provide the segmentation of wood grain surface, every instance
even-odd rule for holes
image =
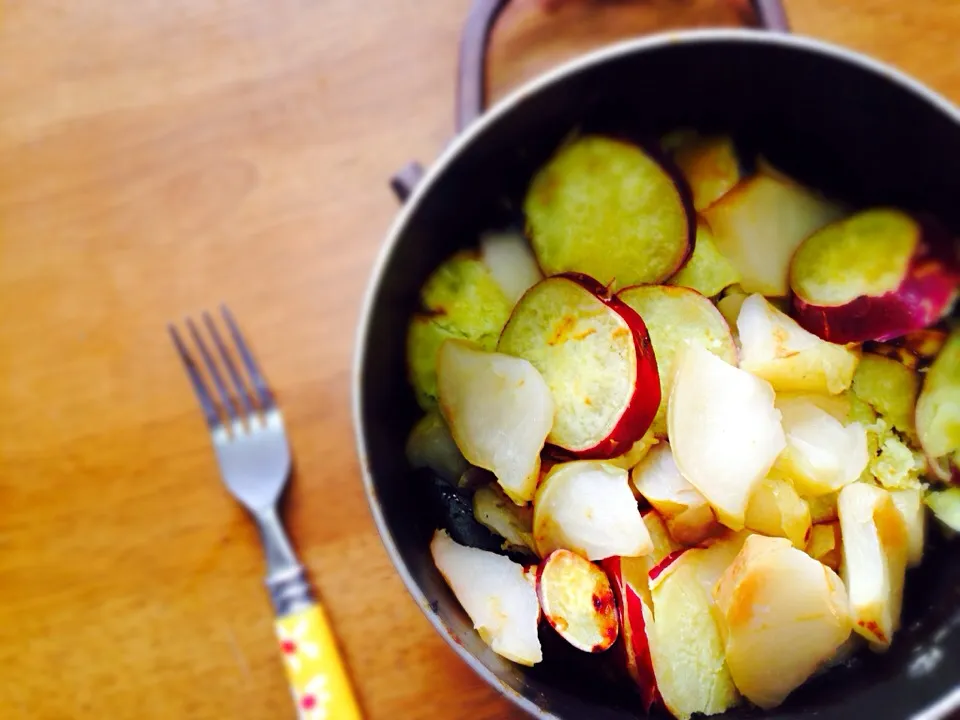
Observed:
[[[385,180],[411,157],[430,162],[450,138],[457,39],[469,0],[0,0],[0,509],[0,716],[5,720],[198,720],[294,717],[275,645],[259,545],[247,517],[222,489],[203,421],[164,331],[165,322],[227,301],[252,340],[285,412],[298,467],[286,515],[292,536],[328,606],[370,718],[517,718],[520,714],[477,679],[432,630],[393,572],[371,522],[360,485],[350,419],[350,363],[359,304],[374,256],[397,209]],[[741,13],[715,0],[611,2],[516,0],[498,29],[491,65],[495,96],[562,59],[617,38],[670,27],[741,24]],[[952,0],[791,0],[787,7],[796,31],[844,44],[888,60],[960,102],[960,4]]]

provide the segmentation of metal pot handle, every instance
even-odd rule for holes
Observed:
[[[487,94],[487,58],[490,36],[498,18],[510,0],[474,0],[466,21],[460,44],[456,95],[455,126],[459,133],[481,116],[486,106]],[[772,32],[790,32],[789,26],[782,0],[749,0],[758,26]],[[419,163],[411,162],[391,179],[391,187],[401,203],[407,198],[425,172]]]

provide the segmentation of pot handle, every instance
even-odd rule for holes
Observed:
[[[498,18],[510,0],[474,0],[466,21],[460,44],[456,94],[455,125],[458,134],[483,114],[486,105],[487,93],[487,55],[491,33]],[[749,0],[758,26],[772,32],[789,32],[790,28],[782,0]],[[419,163],[411,162],[391,178],[391,186],[395,194],[401,202],[407,198],[425,172]]]

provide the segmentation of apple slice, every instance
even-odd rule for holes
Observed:
[[[584,135],[564,144],[535,176],[524,200],[527,228],[540,266],[548,276],[568,272],[584,273],[615,289],[635,284],[660,282],[671,276],[684,264],[692,249],[695,237],[695,216],[687,187],[647,151],[632,143],[597,135]]]
[[[746,506],[754,488],[767,474],[785,444],[779,413],[774,406],[774,392],[767,382],[729,364],[698,345],[690,345],[680,357],[668,406],[668,425],[674,459],[682,475],[707,498],[722,523],[736,530],[743,528]]]
[[[672,564],[670,572],[662,575],[662,581],[652,586],[652,618],[648,615],[646,625],[651,657],[658,689],[667,708],[675,717],[684,720],[699,712],[708,715],[721,713],[736,705],[739,697],[725,662],[722,640],[713,613],[713,602],[702,581],[699,568],[692,551],[686,551]]]
[[[908,547],[907,528],[888,491],[860,482],[844,487],[839,496],[839,511],[843,545],[841,573],[848,591],[856,630],[877,649],[887,648],[899,626]]]
[[[492,276],[511,303],[516,303],[528,289],[544,278],[529,244],[521,232],[517,231],[487,232],[480,239],[481,258],[488,267]]]
[[[635,488],[665,520],[670,536],[678,542],[687,545],[697,544],[721,529],[712,508],[703,495],[681,475],[674,460],[669,444],[662,443],[649,452],[645,459],[631,471],[631,480]]]
[[[867,438],[866,430],[857,421],[845,425],[805,397],[785,397],[777,399],[776,406],[782,417],[782,426],[786,436],[786,448],[777,460],[775,467],[778,472],[791,480],[799,493],[805,496],[816,496],[832,493],[860,478],[868,463]]]
[[[808,235],[842,216],[842,209],[795,182],[761,172],[740,184],[702,213],[712,230],[719,251],[736,266],[741,275],[740,283],[746,292],[781,297],[789,294],[788,274],[791,258],[797,248]]]
[[[534,501],[533,531],[537,548],[542,558],[557,549],[567,549],[580,554],[590,560],[599,560],[613,556],[641,556],[653,551],[653,544],[630,488],[627,471],[600,461],[577,461],[556,465],[542,480]]]
[[[923,448],[928,457],[937,459],[956,454],[960,448],[960,330],[955,330],[950,336],[926,374],[916,407],[916,429]]]
[[[726,663],[736,687],[747,699],[764,709],[771,709],[781,704],[789,694],[815,673],[820,666],[831,659],[851,634],[851,619],[844,585],[835,573],[793,546],[785,539],[755,535],[747,538],[740,553],[718,582],[714,595],[724,641]]]
[[[406,348],[408,376],[421,407],[428,411],[437,408],[436,362],[439,348],[445,339],[456,338],[472,341],[484,349],[495,350],[498,337],[509,316],[512,304],[504,294],[487,267],[474,252],[462,251],[449,258],[432,273],[423,286],[420,298],[423,311],[415,314],[408,325]]]
[[[960,533],[960,488],[952,487],[947,489],[929,492],[924,501],[934,514],[937,519],[947,528],[954,533]]]
[[[697,212],[703,211],[729,192],[740,182],[742,175],[741,164],[734,141],[729,136],[717,135],[700,135],[694,131],[680,136],[665,138],[666,142],[662,144],[670,151],[674,162],[680,170],[691,189],[694,207]]]
[[[529,360],[547,382],[554,400],[555,414],[548,442],[581,457],[605,458],[624,453],[647,431],[661,401],[656,361],[645,325],[639,315],[616,297],[606,297],[604,289],[591,279],[583,276],[558,276],[548,278],[530,289],[516,306],[500,338],[498,351]]]
[[[685,265],[668,282],[669,284],[689,288],[698,292],[707,297],[714,297],[726,288],[740,282],[741,276],[736,267],[720,253],[713,239],[713,234],[706,222],[701,219],[697,221],[696,240],[692,255]]]
[[[647,328],[656,358],[661,388],[661,402],[652,427],[659,437],[667,436],[666,407],[672,388],[677,353],[691,344],[700,345],[732,365],[737,365],[738,353],[728,325],[712,303],[702,295],[687,288],[651,285],[626,288],[617,297],[639,314]]]
[[[926,529],[926,507],[923,502],[922,491],[918,488],[892,491],[890,493],[895,506],[903,519],[907,534],[907,568],[918,566],[922,560]]]
[[[955,260],[941,250],[951,244],[944,231],[896,209],[875,208],[862,211],[846,219],[832,223],[807,238],[797,250],[790,268],[790,282],[794,295],[795,315],[802,326],[824,339],[839,343],[851,343],[869,340],[888,340],[933,324],[947,313],[957,296],[960,274]]]
[[[656,564],[672,553],[682,548],[670,534],[668,527],[660,514],[654,510],[648,509],[641,514],[651,539],[653,547],[652,552],[640,558],[646,565],[644,575]]]
[[[823,495],[813,496],[804,498],[807,502],[810,510],[811,522],[815,525],[825,523],[836,522],[839,518],[837,505],[838,499],[838,492]]]
[[[908,436],[915,436],[916,432],[914,419],[920,384],[920,375],[896,360],[872,353],[864,353],[853,377],[852,390],[855,395],[870,405],[895,428]]]
[[[646,629],[645,615],[650,615],[651,600],[645,572],[637,572],[635,566],[647,558],[626,558],[614,557],[603,561],[602,566],[610,578],[619,612],[622,662],[627,674],[640,693],[643,708],[646,713],[660,698],[652,663]]]
[[[481,638],[498,654],[517,663],[532,666],[542,661],[542,652],[538,634],[540,611],[536,590],[526,578],[523,566],[497,554],[461,545],[455,542],[443,531],[436,531],[430,545],[431,553],[436,566],[473,623]]]
[[[518,506],[496,484],[490,484],[477,489],[473,496],[473,515],[479,523],[504,539],[504,549],[512,549],[518,551],[527,551],[536,554],[536,547],[533,537],[533,511],[531,506]]]
[[[534,366],[525,360],[507,355],[479,350],[464,341],[446,340],[438,352],[437,375],[440,407],[458,447],[470,463],[493,472],[504,491],[518,504],[533,499],[539,475],[540,453],[553,422],[554,406],[549,388]]]
[[[459,480],[470,466],[457,446],[442,415],[436,411],[432,411],[421,417],[408,436],[405,449],[407,459],[412,469],[428,468],[448,482],[454,485],[458,484]]]
[[[740,367],[769,381],[776,391],[795,391],[837,394],[849,388],[859,359],[856,352],[845,347],[826,342],[800,327],[793,319],[776,309],[761,295],[753,294],[743,302],[737,322],[741,351]]]
[[[597,566],[575,553],[563,549],[554,551],[541,562],[538,573],[537,592],[545,618],[558,634],[574,647],[585,652],[598,653],[609,649],[617,639],[619,631],[618,613],[611,584],[606,574]]]
[[[809,506],[805,500],[801,498],[792,484],[787,480],[775,477],[767,477],[757,486],[750,498],[745,517],[746,528],[770,536],[787,538],[799,549],[805,549],[811,530],[811,516]]]
[[[842,560],[842,536],[839,522],[831,522],[812,526],[810,537],[805,550],[810,557],[822,563],[833,570],[839,571]]]
[[[853,416],[853,404],[855,396],[848,391],[835,395],[802,392],[798,393],[784,392],[777,392],[778,402],[799,401],[809,402],[835,418],[838,422],[845,424],[851,421],[859,421],[864,424],[859,418]],[[876,421],[875,414],[870,422]]]
[[[717,300],[716,305],[718,310],[727,322],[737,342],[739,349],[739,334],[737,326],[737,321],[743,304],[749,296],[745,293],[739,285],[733,285],[724,291],[721,298]]]

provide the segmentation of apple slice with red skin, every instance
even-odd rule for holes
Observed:
[[[542,375],[551,391],[555,406],[554,423],[546,441],[581,458],[610,458],[625,452],[646,433],[656,414],[661,395],[656,361],[647,329],[641,317],[620,299],[610,295],[597,281],[587,276],[569,274],[547,278],[530,289],[516,305],[500,337],[498,351],[528,360]]]
[[[677,718],[688,718],[697,713],[709,715],[723,712],[737,703],[738,695],[725,662],[722,638],[713,613],[713,603],[707,577],[713,573],[703,564],[712,558],[709,550],[692,549],[681,553],[651,584],[652,616],[646,624],[650,652],[658,689],[668,710]]]
[[[608,650],[615,642],[619,633],[618,614],[613,590],[608,577],[602,569],[579,555],[567,550],[559,549],[549,554],[540,564],[537,579],[537,593],[544,616],[553,629],[570,644],[583,652],[598,653]]]
[[[649,614],[650,600],[645,569],[641,566],[646,559],[613,557],[602,561],[601,565],[608,575],[615,595],[619,613],[622,660],[624,668],[640,694],[644,711],[649,712],[650,708],[660,699],[652,664],[644,614],[644,605]]]
[[[930,221],[922,221],[896,209],[873,208],[833,223],[812,234],[798,248],[790,267],[790,284],[794,294],[794,315],[802,327],[828,341],[842,344],[876,340],[889,340],[936,323],[947,313],[957,297],[960,275],[957,260],[949,255],[950,239],[943,230]]]

